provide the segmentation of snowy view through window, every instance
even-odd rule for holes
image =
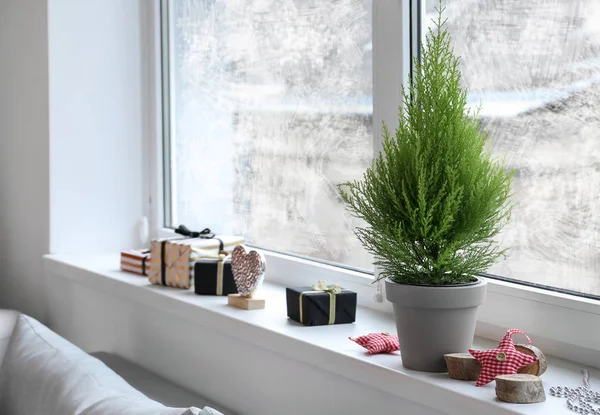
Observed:
[[[513,189],[516,203],[511,222],[500,239],[505,246],[510,248],[508,258],[492,268],[491,273],[517,279],[600,295],[600,2],[596,0],[451,0],[446,3],[449,29],[454,40],[455,52],[462,57],[461,67],[464,86],[468,88],[470,101],[475,105],[483,101],[482,116],[484,126],[489,129],[495,154],[506,157],[508,163],[516,172]],[[435,12],[428,3],[428,12]]]
[[[353,235],[353,220],[346,212],[337,192],[336,184],[360,177],[373,156],[372,115],[371,3],[364,0],[207,0],[201,1],[182,0],[174,2],[175,104],[173,141],[174,153],[173,223],[243,234],[248,242],[264,247],[369,269],[372,261]]]
[[[356,223],[345,211],[336,189],[338,183],[360,177],[373,155],[371,0],[176,0],[172,2],[171,159],[171,224],[183,223],[196,228],[209,227],[217,231],[239,233],[258,246],[372,270],[371,259],[351,232]],[[448,22],[472,105],[483,103],[481,114],[484,127],[489,130],[493,151],[515,169],[515,206],[512,221],[499,240],[510,249],[509,256],[490,271],[497,275],[600,295],[600,4],[597,0],[447,0]],[[437,1],[427,3],[427,22],[433,15]]]

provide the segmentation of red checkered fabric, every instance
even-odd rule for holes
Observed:
[[[497,348],[490,350],[469,350],[470,354],[483,365],[477,381],[476,386],[482,386],[489,383],[494,380],[496,376],[507,374],[515,374],[519,368],[529,365],[538,359],[534,356],[530,356],[516,350],[514,343],[512,339],[512,335],[518,333],[525,335],[530,345],[531,341],[525,333],[517,329],[510,329],[505,335]]]
[[[386,353],[393,352],[399,350],[399,341],[397,336],[384,333],[369,333],[371,334],[360,336],[356,338],[349,337],[349,339],[353,341],[367,349],[369,354]]]

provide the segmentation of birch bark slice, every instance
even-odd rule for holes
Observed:
[[[495,377],[496,385],[496,394],[499,399],[505,402],[514,403],[536,403],[545,401],[546,399],[542,381],[538,376],[527,374],[513,374],[509,375],[500,375]]]
[[[529,374],[533,375],[540,376],[547,370],[547,361],[545,356],[541,350],[533,345],[518,344],[514,346],[517,350],[528,355],[537,357],[537,361],[531,364],[521,368],[517,371],[518,373]]]
[[[452,353],[450,354],[445,354],[444,357],[447,365],[449,377],[453,379],[472,381],[477,380],[481,369],[481,363],[476,360],[473,356],[468,353]]]

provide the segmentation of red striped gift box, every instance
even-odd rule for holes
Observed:
[[[121,254],[120,266],[121,270],[130,272],[141,275],[148,275],[148,270],[150,263],[150,250],[146,249],[132,249],[130,250],[122,251]]]

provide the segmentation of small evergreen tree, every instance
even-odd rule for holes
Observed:
[[[444,285],[468,283],[477,275],[487,270],[504,252],[493,239],[509,219],[511,208],[509,203],[513,172],[504,167],[504,163],[494,160],[486,145],[488,134],[480,129],[479,111],[471,112],[467,106],[467,95],[460,85],[459,57],[455,57],[440,1],[434,30],[429,29],[421,61],[415,60],[416,72],[407,89],[403,87],[404,106],[399,113],[399,125],[393,137],[383,122],[383,149],[364,173],[362,180],[346,183],[340,186],[341,195],[351,213],[366,222],[368,226],[356,228],[355,233],[365,248],[375,256],[375,263],[380,269],[380,278],[388,278],[396,283],[424,285]]]

